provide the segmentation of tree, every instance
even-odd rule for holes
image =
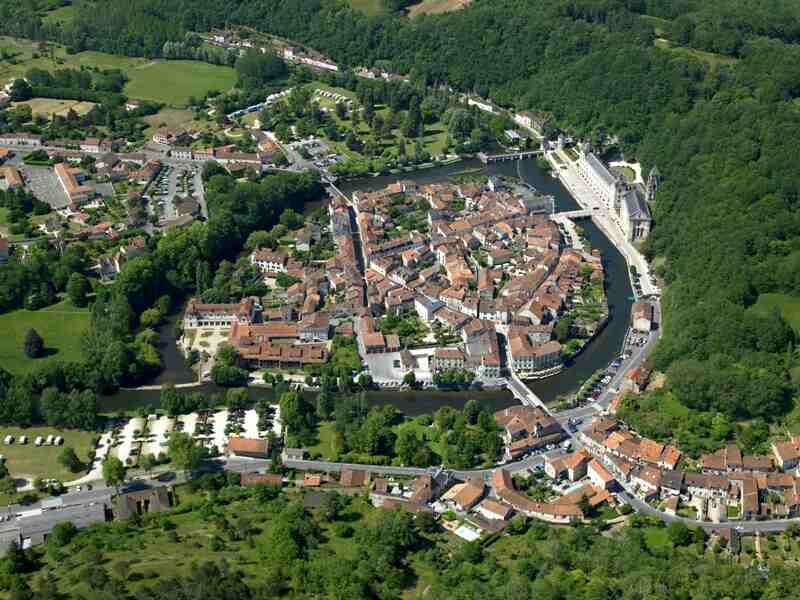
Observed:
[[[112,486],[117,486],[124,482],[126,474],[125,466],[119,458],[109,455],[102,461],[102,476],[107,485]]]
[[[139,461],[139,465],[145,472],[149,474],[154,468],[154,467],[158,465],[158,461],[153,454],[146,454],[141,457]]]
[[[71,542],[78,532],[77,528],[71,521],[64,521],[56,524],[51,531],[47,538],[48,545],[55,548],[62,548]]]
[[[479,415],[481,411],[480,406],[477,401],[473,399],[469,399],[464,406],[463,413],[468,423],[473,425],[477,423]]]
[[[79,273],[73,273],[69,279],[66,288],[66,292],[73,305],[80,307],[86,306],[87,302],[87,297],[91,289],[91,287],[86,277]]]
[[[417,385],[416,374],[412,371],[410,371],[404,375],[403,380],[403,384],[411,388],[415,388]]]
[[[58,459],[59,463],[71,472],[75,473],[81,470],[82,466],[83,466],[76,453],[72,447],[67,446],[63,448],[59,454]]]
[[[206,449],[190,436],[183,432],[173,432],[170,436],[168,443],[168,449],[167,453],[171,460],[182,469],[191,470],[197,469],[206,456]]]
[[[673,522],[666,526],[667,535],[674,546],[679,547],[689,545],[692,541],[692,532],[686,525],[680,522]]]
[[[44,351],[44,340],[35,329],[31,328],[26,333],[24,340],[24,353],[29,358],[38,358],[42,356]]]
[[[33,96],[33,88],[23,79],[15,79],[9,93],[11,100],[15,102],[20,102],[30,100]]]

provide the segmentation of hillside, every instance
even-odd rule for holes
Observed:
[[[721,542],[680,525],[666,527],[635,517],[624,530],[603,535],[590,526],[557,529],[518,517],[511,522],[504,535],[490,542],[467,543],[444,531],[430,518],[370,507],[361,496],[291,489],[283,494],[268,486],[240,487],[234,474],[206,478],[191,487],[183,486],[173,491],[177,504],[169,513],[138,515],[127,521],[103,524],[78,532],[68,526],[57,529],[44,545],[25,551],[12,551],[0,561],[2,597],[38,599],[52,598],[177,599],[233,600],[243,598],[322,598],[355,600],[381,598],[478,598],[489,600],[512,598],[567,598],[571,600],[699,597],[761,600],[785,597],[798,585],[797,569],[792,567],[797,547],[794,534],[779,537],[787,558],[775,542],[761,544],[770,560],[769,578],[752,575],[755,553],[749,538],[741,556],[730,555]]]

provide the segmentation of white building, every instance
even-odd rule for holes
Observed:
[[[184,329],[189,329],[201,327],[210,328],[228,328],[235,322],[247,324],[252,323],[256,315],[261,309],[256,298],[246,298],[239,303],[221,304],[208,304],[200,303],[195,299],[190,300],[184,315],[183,324]]]
[[[252,252],[250,256],[250,262],[257,267],[262,273],[269,274],[285,273],[287,271],[286,266],[288,256],[283,253],[260,249]]]

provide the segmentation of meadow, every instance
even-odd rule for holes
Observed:
[[[32,311],[21,309],[0,315],[0,365],[12,373],[19,374],[30,372],[40,365],[53,361],[78,359],[81,355],[81,335],[89,325],[88,309],[75,307],[68,301],[64,301],[38,311]],[[23,352],[24,335],[31,328],[37,330],[44,340],[47,356],[36,359],[28,359]]]

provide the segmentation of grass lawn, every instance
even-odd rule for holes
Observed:
[[[718,54],[680,46],[676,46],[668,40],[663,38],[658,38],[654,41],[654,45],[660,49],[695,58],[712,66],[715,66],[723,64],[727,65],[737,62],[735,58]]]
[[[784,319],[793,327],[796,332],[800,333],[800,297],[784,294],[776,293],[760,294],[756,303],[751,309],[764,315],[768,315],[777,307]]]
[[[369,16],[375,16],[383,14],[386,12],[386,8],[384,4],[383,0],[348,0],[351,7],[360,11]]]
[[[211,121],[205,122],[199,121],[195,121],[193,113],[189,110],[172,108],[165,108],[155,114],[147,116],[142,119],[149,125],[144,134],[147,140],[150,138],[155,130],[164,127],[179,129],[186,129],[199,130],[207,129],[211,131],[215,131],[219,129],[215,123]]]
[[[335,457],[337,453],[336,433],[334,429],[334,423],[331,421],[324,421],[319,424],[318,431],[318,443],[308,448],[309,454],[313,456],[317,453],[321,454],[323,458],[331,459]]]
[[[126,94],[134,98],[159,102],[178,107],[185,106],[190,95],[201,98],[210,90],[226,91],[232,88],[236,80],[236,73],[233,68],[208,64],[201,61],[152,61],[129,71],[128,75],[130,80],[125,89]]]
[[[23,309],[0,315],[0,365],[13,373],[23,373],[31,371],[37,366],[53,360],[67,360],[79,358],[81,354],[80,341],[81,335],[88,325],[89,319],[88,310],[74,307],[69,301],[64,301],[39,311],[29,311]],[[23,353],[23,343],[26,332],[31,328],[36,329],[43,338],[49,355],[38,359],[28,359]]]
[[[626,181],[630,182],[634,182],[636,178],[635,172],[630,167],[622,166],[615,166],[611,167],[612,171],[619,173],[624,177]]]
[[[69,23],[74,19],[75,13],[75,8],[73,5],[63,6],[47,13],[42,19],[45,24],[54,24],[59,23],[64,24]]]
[[[33,427],[25,429],[16,427],[0,427],[0,438],[10,435],[15,436],[15,443],[11,445],[0,444],[0,452],[6,459],[6,464],[12,476],[32,479],[36,477],[49,478],[55,478],[64,481],[74,480],[83,476],[85,472],[72,473],[63,467],[58,461],[58,456],[65,446],[70,446],[75,450],[80,460],[88,465],[88,453],[92,448],[91,444],[94,433],[74,430],[59,430],[49,427]],[[35,446],[33,442],[37,436],[47,437],[49,435],[59,435],[64,438],[64,446]],[[24,445],[16,443],[20,435],[27,435],[28,443]]]
[[[641,15],[640,20],[653,27],[656,36],[661,37],[668,32],[671,25],[671,21],[663,18],[647,15]]]

